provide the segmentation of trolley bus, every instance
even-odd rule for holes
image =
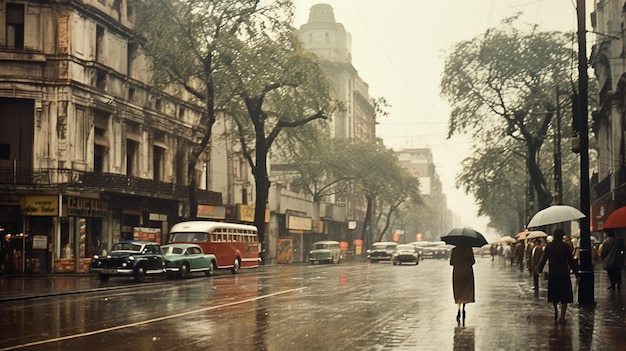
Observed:
[[[204,252],[216,255],[217,268],[224,269],[229,268],[234,275],[241,268],[258,268],[259,264],[259,249],[257,232],[257,228],[252,225],[207,221],[188,221],[175,224],[171,229],[169,235],[168,243],[192,243],[201,246]]]

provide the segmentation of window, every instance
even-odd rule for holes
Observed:
[[[130,176],[134,176],[136,171],[136,166],[138,163],[138,150],[139,144],[133,140],[127,139],[126,146],[126,175]]]
[[[165,150],[162,148],[157,146],[153,146],[153,179],[157,181],[162,181],[164,177],[164,162]]]
[[[85,109],[76,106],[75,114],[74,129],[75,130],[74,137],[74,158],[80,161],[84,161],[87,153],[87,139],[90,133],[89,126]]]
[[[96,60],[97,62],[101,62],[100,57],[104,52],[104,47],[103,49],[104,43],[104,36],[105,32],[103,27],[97,25],[96,30]]]
[[[24,48],[24,4],[6,3],[6,44],[8,48],[20,49]]]

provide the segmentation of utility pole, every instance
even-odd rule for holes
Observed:
[[[578,300],[579,304],[594,304],[594,275],[591,263],[590,218],[590,200],[589,167],[588,104],[588,82],[586,48],[586,41],[585,0],[577,0],[578,46],[579,46],[578,55],[579,91],[579,114],[580,150],[580,200],[581,212],[586,216],[580,220],[580,268],[579,273],[580,281],[578,293]]]
[[[554,138],[554,177],[556,197],[555,198],[555,204],[563,204],[562,177],[562,168],[561,164],[562,160],[561,149],[561,119],[560,92],[557,79],[556,84],[556,132]]]

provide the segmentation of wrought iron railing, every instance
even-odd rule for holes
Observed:
[[[112,173],[102,173],[78,171],[69,169],[55,169],[51,168],[41,169],[12,169],[0,168],[0,185],[16,185],[50,187],[71,187],[96,188],[111,192],[132,193],[139,193],[149,196],[150,194],[181,199],[189,198],[189,186]],[[199,203],[222,205],[222,195],[218,192],[197,189],[196,193]]]

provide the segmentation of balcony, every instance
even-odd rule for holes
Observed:
[[[132,194],[142,196],[176,200],[184,200],[189,198],[189,187],[187,186],[118,174],[86,172],[67,169],[12,169],[0,168],[0,185],[5,186],[9,185],[35,187],[47,189],[61,189],[70,188],[93,189],[101,192],[125,194]],[[198,202],[210,205],[222,205],[222,193],[197,189]]]

